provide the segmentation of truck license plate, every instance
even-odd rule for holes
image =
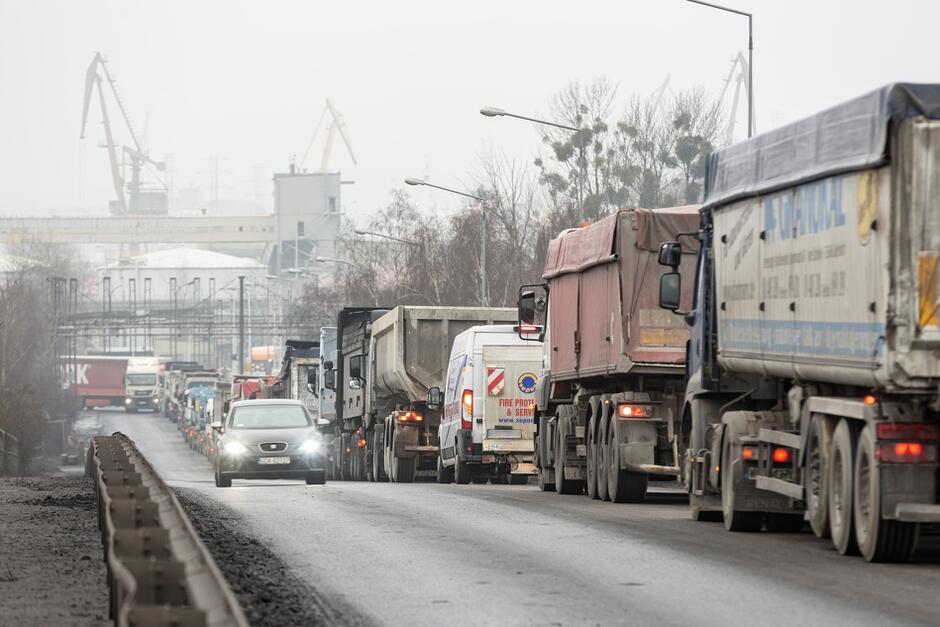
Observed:
[[[262,457],[258,459],[258,465],[277,465],[290,464],[290,457]]]

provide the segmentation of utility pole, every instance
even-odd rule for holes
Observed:
[[[245,360],[245,276],[240,274],[239,279],[239,347],[238,352],[239,358],[238,373],[242,373],[244,368]]]

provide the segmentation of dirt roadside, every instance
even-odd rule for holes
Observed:
[[[0,623],[12,625],[87,626],[111,625],[108,615],[108,593],[102,547],[97,527],[97,513],[92,480],[78,477],[52,476],[21,478],[0,478]]]

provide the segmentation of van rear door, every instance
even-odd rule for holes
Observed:
[[[534,432],[533,413],[536,386],[541,368],[542,350],[540,345],[483,345],[484,427],[483,452],[534,452],[533,436]]]

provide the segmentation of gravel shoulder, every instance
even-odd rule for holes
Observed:
[[[367,627],[373,623],[342,602],[318,591],[296,576],[284,562],[260,541],[247,533],[240,523],[242,517],[231,509],[214,501],[195,489],[175,488],[175,494],[203,542],[209,550],[240,603],[250,623],[255,627],[317,626]]]
[[[0,478],[0,623],[12,625],[83,626],[111,625],[108,615],[109,600],[103,551],[97,525],[97,514],[93,484],[89,478],[56,477]]]

